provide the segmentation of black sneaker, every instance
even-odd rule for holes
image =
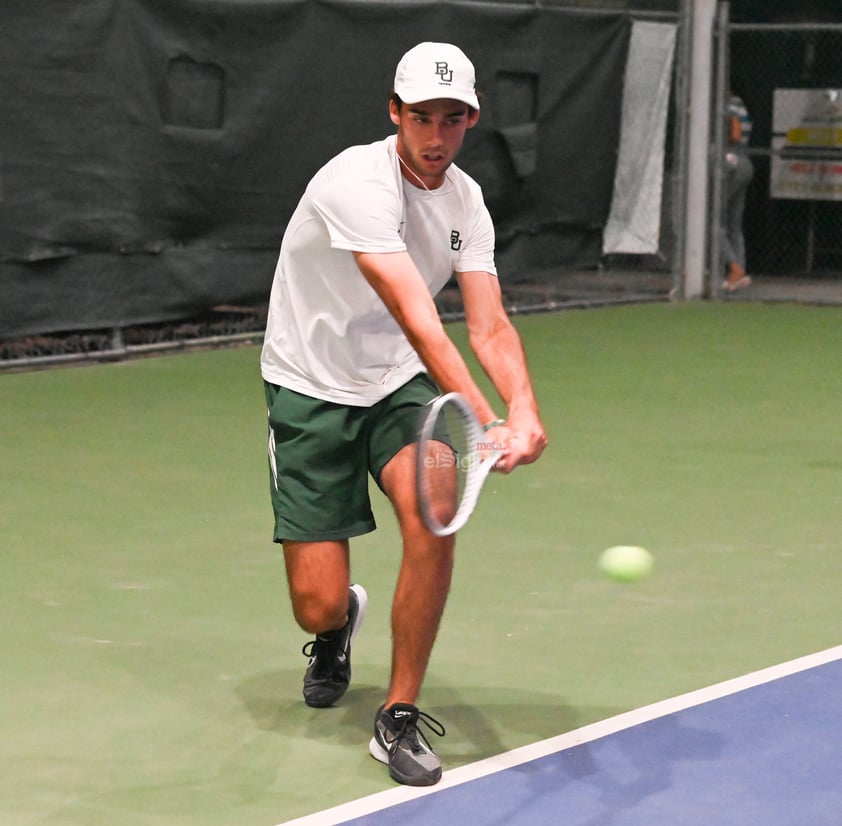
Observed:
[[[349,588],[348,620],[343,628],[317,635],[316,639],[306,643],[301,651],[310,659],[304,678],[303,696],[308,706],[319,708],[329,707],[338,701],[348,689],[351,676],[351,664],[350,659],[351,643],[363,622],[367,604],[367,594],[362,586],[355,584]]]
[[[391,777],[399,783],[414,786],[432,785],[438,782],[442,775],[441,763],[438,757],[432,750],[426,738],[418,729],[418,724],[423,723],[438,736],[445,736],[445,729],[442,724],[413,705],[396,703],[386,710],[382,705],[375,716],[374,735],[369,744],[369,751],[374,758],[388,765]]]

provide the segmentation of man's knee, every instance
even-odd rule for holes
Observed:
[[[290,596],[295,619],[301,628],[309,633],[320,633],[342,627],[347,616],[349,595],[348,541],[310,543],[288,541],[283,544]]]
[[[290,592],[294,618],[299,626],[305,631],[311,634],[316,634],[340,628],[344,625],[347,618],[348,608],[348,588],[338,589],[297,589],[291,582]]]

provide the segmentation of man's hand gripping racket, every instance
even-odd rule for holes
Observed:
[[[505,453],[504,445],[491,441],[465,398],[457,393],[447,393],[431,402],[422,422],[418,443],[416,474],[419,508],[423,520],[430,531],[439,536],[444,536],[454,533],[464,526],[474,509],[486,478]]]

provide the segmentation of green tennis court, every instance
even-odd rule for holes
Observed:
[[[305,636],[292,623],[279,551],[272,543],[264,446],[265,414],[255,346],[0,377],[2,621],[0,728],[0,822],[73,826],[269,826],[392,786],[386,770],[366,752],[369,729],[388,676],[389,610],[399,545],[387,502],[375,493],[380,529],[354,543],[354,576],[370,593],[369,616],[354,648],[354,683],[339,707],[318,712],[300,701]],[[448,736],[435,744],[448,770],[643,705],[840,643],[842,554],[838,512],[842,497],[842,309],[795,305],[688,303],[631,306],[518,317],[552,441],[539,463],[490,480],[472,520],[461,536],[453,590],[420,705],[446,724]],[[643,544],[655,554],[655,571],[636,585],[617,585],[598,574],[597,555],[612,544]],[[464,328],[454,323],[449,330],[464,345]]]

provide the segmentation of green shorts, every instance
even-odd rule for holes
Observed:
[[[275,518],[274,540],[318,541],[344,539],[370,532],[376,528],[369,495],[369,472],[379,485],[381,472],[390,459],[404,447],[417,439],[421,409],[440,392],[427,374],[420,374],[372,407],[357,407],[323,401],[264,381],[269,417],[270,494]]]

